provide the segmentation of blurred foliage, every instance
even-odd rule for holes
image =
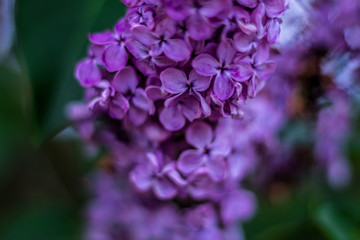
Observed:
[[[94,164],[84,152],[80,142],[69,134],[53,137],[68,125],[64,112],[66,104],[72,101],[81,99],[82,91],[73,76],[73,70],[77,61],[86,54],[88,32],[99,31],[109,28],[124,14],[124,7],[116,0],[19,0],[16,4],[16,27],[17,41],[14,46],[12,55],[4,62],[0,64],[0,240],[48,240],[56,239],[73,240],[82,238],[84,208],[88,195],[85,185],[86,176],[94,168]],[[245,224],[244,228],[249,240],[322,239],[327,240],[360,240],[360,189],[359,185],[360,133],[360,114],[358,114],[355,129],[347,145],[347,151],[354,168],[354,179],[352,185],[342,190],[335,191],[330,189],[316,173],[304,173],[304,183],[296,189],[286,183],[280,183],[272,187],[270,193],[259,193],[259,211],[254,219]],[[284,141],[289,142],[303,141],[307,134],[302,125],[295,125],[291,131],[283,134]]]

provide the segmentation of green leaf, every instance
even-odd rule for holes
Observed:
[[[319,228],[332,240],[355,240],[360,239],[360,231],[359,227],[340,211],[337,207],[330,203],[328,203],[319,207],[315,213],[314,219]]]
[[[75,211],[70,207],[56,204],[37,204],[28,208],[23,208],[12,216],[8,222],[2,223],[1,227],[2,233],[0,233],[0,239],[5,240],[76,240],[80,240],[82,234],[80,216],[79,212]]]
[[[20,56],[23,56],[22,62],[23,69],[28,72],[34,92],[34,101],[36,118],[39,128],[38,133],[40,142],[51,136],[66,125],[65,106],[70,102],[81,98],[83,91],[74,78],[73,73],[76,62],[86,55],[86,47],[88,44],[87,35],[93,28],[95,22],[100,22],[110,28],[123,13],[123,5],[115,0],[54,0],[48,1],[44,0],[18,1],[17,12],[17,29],[20,51]],[[101,18],[103,6],[110,4],[112,7],[105,18]],[[110,17],[112,22],[108,23]]]

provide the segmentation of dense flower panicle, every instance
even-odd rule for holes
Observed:
[[[276,42],[280,33],[279,26],[281,13],[286,10],[288,3],[280,0],[268,1],[249,1],[191,0],[187,1],[161,0],[157,1],[123,1],[130,7],[125,17],[116,24],[113,31],[106,31],[101,33],[89,34],[89,39],[92,44],[88,58],[79,63],[76,69],[76,76],[83,87],[99,89],[95,102],[91,100],[91,108],[107,111],[110,117],[121,120],[127,116],[133,121],[138,117],[142,119],[135,122],[136,126],[144,123],[149,115],[154,114],[160,118],[164,127],[169,130],[180,130],[188,123],[200,118],[220,113],[225,116],[240,117],[241,106],[247,98],[254,97],[274,70],[274,64],[268,60],[269,46]],[[158,106],[155,112],[148,111],[148,103],[140,107],[138,101],[128,102],[132,95],[143,95],[139,90],[153,87],[145,79],[155,77],[161,80],[159,88],[163,93],[162,98],[153,100],[152,92],[143,96],[142,103],[153,101]],[[118,89],[122,81],[127,81],[140,86],[136,89]],[[110,87],[104,88],[104,82],[108,82]],[[123,91],[133,91],[127,94]],[[147,118],[142,112],[147,112]],[[137,81],[133,75],[137,74]]]
[[[105,210],[90,210],[88,238],[93,239],[137,239],[206,239],[231,240],[242,239],[241,233],[236,228],[237,221],[249,219],[256,209],[255,196],[241,187],[241,180],[252,172],[257,161],[245,159],[249,156],[241,150],[247,148],[231,141],[237,133],[224,130],[230,126],[234,127],[243,115],[246,99],[255,97],[273,71],[275,65],[269,58],[270,45],[276,43],[280,32],[280,16],[287,8],[288,3],[281,0],[249,2],[245,1],[217,0],[129,0],[124,2],[129,8],[124,18],[117,23],[112,31],[89,34],[90,43],[89,56],[76,66],[76,77],[81,85],[86,88],[86,104],[76,104],[69,108],[68,115],[77,122],[79,131],[89,143],[106,147],[111,156],[109,173],[100,174],[98,182],[105,185],[95,189],[97,197],[91,209],[107,205]],[[150,221],[152,226],[148,226],[147,217],[158,220]],[[161,219],[162,213],[166,220]]]
[[[350,0],[332,2],[322,1],[308,9],[308,21],[297,25],[301,27],[291,41],[284,41],[278,48],[279,54],[270,55],[271,47],[279,42],[281,18],[289,3],[282,0],[122,0],[129,8],[124,18],[117,23],[113,30],[88,35],[91,43],[88,57],[77,65],[75,75],[81,85],[86,88],[85,103],[72,104],[67,113],[75,121],[78,131],[88,144],[105,148],[111,160],[101,159],[102,170],[96,175],[95,198],[89,208],[87,240],[119,239],[140,240],[160,239],[173,240],[187,239],[236,240],[244,239],[236,223],[251,218],[257,208],[254,194],[244,189],[243,180],[256,184],[267,184],[279,174],[292,176],[303,169],[301,156],[306,155],[318,162],[319,168],[325,168],[330,182],[334,186],[344,185],[350,177],[350,171],[340,146],[350,125],[350,97],[354,90],[355,79],[358,74],[359,59],[357,39],[360,21],[357,11],[359,5]],[[298,147],[302,139],[287,138],[287,125],[303,123],[307,126],[309,134],[305,137],[311,144]],[[274,75],[275,64],[280,66]],[[345,63],[346,67],[341,69],[339,65]],[[264,83],[271,77],[271,84]],[[354,18],[344,17],[347,13]],[[325,44],[320,48],[318,42]]]

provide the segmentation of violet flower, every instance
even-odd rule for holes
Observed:
[[[228,155],[230,150],[227,146],[226,139],[221,139],[221,142],[214,140],[213,132],[210,126],[203,122],[196,122],[191,124],[186,131],[186,138],[187,142],[196,148],[184,151],[180,156],[177,163],[177,168],[183,173],[188,175],[193,172],[197,169],[204,166],[207,170],[209,175],[213,180],[217,181],[221,180],[225,177],[226,171],[226,164],[224,158]]]
[[[198,100],[193,96],[181,96],[173,101],[168,107],[166,107],[160,112],[159,119],[162,124],[166,129],[170,131],[174,131],[182,129],[185,125],[186,119],[191,122],[198,118],[200,118],[201,114],[201,108]]]
[[[76,69],[76,74],[75,72],[76,77],[81,85],[86,88],[94,86],[98,84],[101,80],[101,72],[97,66],[94,56],[84,60],[77,64]]]
[[[211,110],[209,105],[200,93],[206,91],[209,87],[211,82],[211,78],[199,75],[195,71],[191,71],[189,75],[189,80],[186,75],[183,71],[175,68],[168,68],[160,74],[160,78],[162,82],[163,88],[169,93],[173,95],[172,97],[168,98],[165,102],[165,107],[167,107],[174,101],[184,94],[193,95],[199,100],[202,108],[203,113],[207,118],[210,114]]]
[[[174,197],[177,193],[177,189],[175,185],[169,178],[167,174],[172,171],[176,171],[174,167],[174,164],[170,163],[166,164],[164,157],[159,153],[156,154],[152,153],[148,153],[144,163],[136,167],[130,174],[130,178],[131,180],[138,190],[143,191],[153,190],[157,197],[161,199],[169,199]]]
[[[221,100],[225,100],[230,98],[234,92],[235,87],[234,86],[236,82],[242,82],[246,81],[250,78],[253,73],[253,70],[250,64],[244,61],[234,62],[236,52],[232,45],[231,41],[227,40],[220,43],[217,49],[217,59],[208,54],[202,54],[198,56],[193,60],[192,65],[197,72],[202,75],[207,76],[216,76],[214,82],[213,90],[215,95]]]
[[[143,26],[139,26],[132,29],[132,34],[135,39],[143,44],[147,46],[151,46],[151,51],[155,56],[159,56],[163,53],[170,59],[174,61],[182,61],[187,60],[190,56],[190,51],[184,40],[180,39],[173,39],[172,37],[175,35],[176,31],[175,23],[169,19],[166,19],[161,22],[157,24],[154,31],[151,31],[147,28]]]
[[[125,43],[129,35],[128,30],[123,20],[116,25],[114,29],[114,33],[107,31],[103,33],[89,34],[89,38],[92,43],[97,45],[101,45],[105,46],[102,56],[102,60],[104,65],[109,72],[113,72],[118,71],[125,67],[127,63],[128,59],[128,54],[125,47]]]

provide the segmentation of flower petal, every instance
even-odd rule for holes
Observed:
[[[144,26],[136,26],[138,27],[134,27],[131,31],[132,36],[138,41],[147,46],[149,46],[153,45],[156,39],[152,32],[147,28]]]
[[[255,36],[254,38],[254,35],[248,35],[242,32],[239,32],[235,34],[234,39],[234,45],[235,47],[239,52],[246,53],[250,51],[257,46],[255,40],[257,40]]]
[[[219,71],[218,68],[220,64],[219,63],[215,58],[208,54],[202,54],[198,56],[192,61],[192,65],[196,72],[204,76],[212,76],[216,75]]]
[[[213,136],[213,132],[211,126],[204,122],[196,122],[192,124],[191,124],[187,130],[186,131],[186,139],[188,143],[197,148],[202,149],[206,148],[210,143],[212,140]]]
[[[147,58],[139,60],[134,63],[136,67],[140,72],[146,76],[157,76],[156,66],[155,65],[152,61],[150,57]]]
[[[267,62],[267,63],[260,65],[256,66],[256,68],[255,68],[257,76],[262,80],[266,80],[270,77],[272,73],[274,73],[276,65],[274,62]]]
[[[206,117],[210,116],[211,112],[211,108],[209,104],[199,92],[195,91],[194,90],[195,95],[200,101],[201,108],[204,115]]]
[[[139,126],[143,124],[146,121],[148,114],[147,112],[134,106],[130,107],[127,115],[127,119],[131,125],[135,126]]]
[[[133,67],[129,66],[128,66],[119,71],[115,76],[112,82],[113,87],[119,92],[124,94],[128,92],[128,91],[135,92],[135,90],[139,82],[138,77]]]
[[[231,43],[231,40],[227,39],[227,40],[222,41],[219,45],[217,49],[217,55],[221,64],[226,66],[230,64],[234,58],[236,51],[233,47]]]
[[[189,150],[187,150],[181,153],[177,162],[177,167],[179,170],[181,172],[186,175],[187,175],[193,172],[200,167],[203,161],[204,157],[202,152],[197,150],[191,149]]]
[[[184,72],[178,69],[174,68],[169,68],[165,70],[160,74],[160,79],[165,90],[170,93],[173,94],[177,94],[186,90],[187,90],[187,83],[188,81],[186,76]]]
[[[163,68],[172,66],[176,66],[177,64],[176,62],[171,60],[168,58],[164,56],[154,56],[153,55],[152,60],[154,63],[155,64],[160,67]]]
[[[118,71],[125,67],[127,63],[128,59],[128,54],[124,46],[122,45],[109,45],[104,51],[102,56],[102,60],[106,69],[110,72]]]
[[[278,20],[276,19],[270,19],[267,24],[266,26],[267,30],[267,39],[270,44],[274,44],[277,43],[280,35],[280,25]]]
[[[258,45],[257,50],[252,56],[253,61],[255,66],[260,65],[264,63],[268,60],[269,56],[269,49],[270,47],[268,43],[264,42],[262,42],[262,43]]]
[[[125,43],[126,47],[131,54],[137,59],[143,59],[149,57],[149,51],[148,47],[145,46],[138,41],[132,38],[129,38]]]
[[[266,13],[267,17],[272,18],[276,18],[280,16],[287,8],[288,6],[288,0],[263,0],[266,6]]]
[[[173,131],[180,130],[184,126],[186,121],[182,113],[177,105],[176,106],[172,106],[167,108],[164,108],[161,112],[159,117],[160,121],[166,130]]]
[[[211,77],[207,76],[203,76],[199,74],[193,70],[192,70],[189,75],[189,80],[192,84],[192,87],[194,90],[202,92],[208,89],[210,85],[211,81]]]
[[[179,100],[180,108],[184,116],[191,122],[195,119],[199,118],[201,115],[201,110],[199,102],[194,98],[192,97],[182,97],[180,101]]]
[[[141,191],[145,191],[149,190],[152,184],[152,180],[153,180],[151,176],[151,172],[148,167],[142,166],[137,166],[130,174],[130,179],[137,189]]]
[[[188,47],[186,43],[183,40],[179,39],[170,39],[164,44],[163,49],[166,56],[170,59],[174,61],[183,61],[189,59],[191,52]]]
[[[109,113],[110,117],[117,119],[121,119],[124,118],[125,115],[129,109],[129,103],[127,99],[121,94],[119,94],[112,98],[112,99],[109,105]]]
[[[259,2],[259,0],[236,0],[237,2],[243,6],[250,8],[255,8]]]
[[[177,190],[175,185],[168,179],[164,177],[160,178],[158,178],[154,181],[153,188],[155,195],[160,199],[170,199],[174,197],[177,193]]]
[[[188,32],[191,38],[198,41],[209,39],[211,37],[213,30],[210,25],[207,19],[202,16],[199,14],[192,14],[189,18],[189,26]]]
[[[206,165],[210,177],[215,181],[219,181],[224,179],[225,178],[226,170],[226,164],[224,158],[221,156],[212,156],[210,157],[209,157],[207,162]]]
[[[89,39],[91,43],[99,45],[103,45],[110,44],[113,40],[114,39],[111,31],[108,30],[103,33],[101,33],[89,34]]]
[[[254,71],[253,67],[247,62],[239,62],[235,64],[234,64],[229,72],[230,72],[231,77],[235,80],[239,82],[243,82],[249,80],[249,78],[253,75]]]
[[[76,67],[76,72],[75,74],[77,79],[81,85],[85,87],[89,87],[93,86],[97,84],[101,81],[101,73],[97,66],[96,65],[95,61],[94,61],[90,59],[86,59],[78,64]]]
[[[200,14],[207,17],[208,18],[218,17],[221,14],[227,13],[232,7],[231,1],[227,0],[213,0],[211,1],[202,1],[204,2],[200,10]]]
[[[139,88],[137,90],[136,88],[134,95],[132,99],[132,102],[136,107],[149,113],[153,112],[153,105],[152,101],[148,98],[144,90]]]
[[[234,86],[232,81],[228,75],[224,74],[220,74],[216,76],[214,83],[213,90],[215,95],[221,100],[225,100],[229,99],[232,95],[234,91]]]
[[[163,99],[166,97],[167,93],[163,93],[165,92],[158,86],[148,86],[145,90],[147,97],[153,101],[155,101]]]

